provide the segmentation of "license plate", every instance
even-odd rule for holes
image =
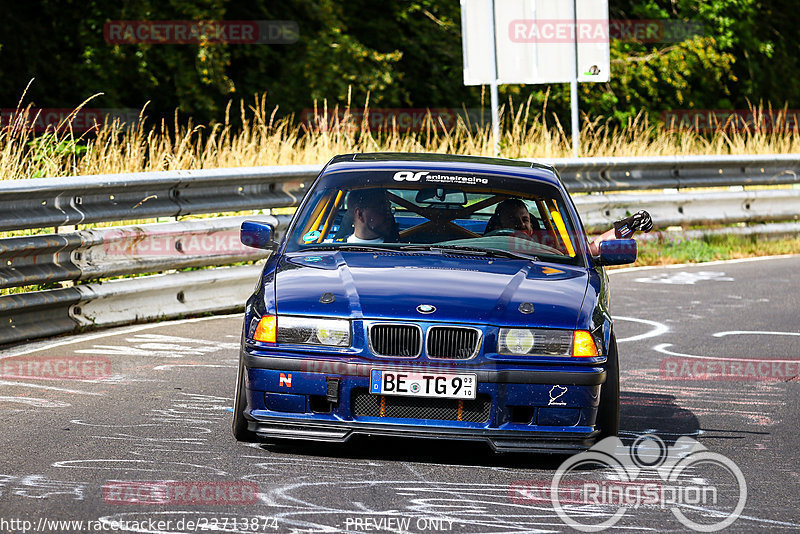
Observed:
[[[374,394],[411,396],[418,397],[431,397],[461,399],[476,399],[477,379],[475,374],[414,373],[409,372],[371,369],[371,379],[370,392]]]

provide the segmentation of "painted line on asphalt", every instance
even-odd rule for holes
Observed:
[[[32,388],[58,391],[70,393],[96,396],[100,396],[104,395],[101,393],[70,389],[31,383],[0,380],[0,386],[15,386]]]
[[[650,320],[619,316],[612,316],[613,320],[618,320],[635,322],[644,324],[655,327],[646,333],[620,339],[617,339],[617,343],[641,340],[662,335],[669,331],[669,327],[662,323]]]
[[[6,354],[0,352],[0,359],[28,354],[39,351],[91,340],[113,336],[126,334],[154,328],[198,322],[217,319],[223,319],[244,316],[240,313],[223,315],[167,321],[136,326],[91,334],[82,334],[72,338],[62,341]]]
[[[201,367],[208,368],[231,368],[236,369],[238,365],[226,365],[204,364],[166,364],[154,367],[153,370],[167,370],[177,368],[182,368],[186,367],[193,368],[197,368]]]
[[[800,257],[798,254],[763,256],[757,257],[725,260],[719,260],[707,262],[663,265],[640,266],[606,270],[607,275],[635,271],[659,269],[674,269],[692,267],[699,267],[717,265],[744,263],[756,261],[765,261],[779,259],[795,258]]]
[[[794,332],[761,331],[725,331],[712,334],[713,337],[722,337],[730,335],[768,335],[791,336],[800,336],[800,333]]]
[[[731,357],[724,357],[704,356],[681,353],[668,350],[668,346],[672,348],[673,344],[664,343],[653,347],[655,351],[672,356],[676,356],[688,358],[714,360],[723,360],[741,362],[770,362],[789,363],[800,362],[800,360],[780,359],[775,360],[773,359],[750,359]]]

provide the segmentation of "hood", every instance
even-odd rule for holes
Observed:
[[[561,328],[574,329],[587,287],[588,275],[585,268],[501,258],[423,253],[375,253],[337,251],[297,254],[282,259],[275,276],[275,301],[278,314],[297,315],[467,323],[480,323]],[[523,314],[518,309],[522,302],[533,303],[534,313]],[[422,314],[416,310],[422,304],[436,306],[434,313]],[[334,296],[333,302],[329,298],[321,298],[326,292]]]

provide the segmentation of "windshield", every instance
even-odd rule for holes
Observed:
[[[323,177],[297,216],[288,239],[287,252],[333,248],[346,248],[354,250],[395,249],[480,253],[505,257],[517,257],[582,265],[576,228],[559,190],[551,185],[534,180],[501,178],[495,181],[489,177],[447,176],[407,171],[372,173],[345,171]],[[424,178],[451,178],[435,183]]]

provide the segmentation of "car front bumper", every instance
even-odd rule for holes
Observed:
[[[476,373],[478,382],[477,399],[465,401],[369,394],[371,368],[415,370],[412,363],[352,361],[304,358],[288,355],[253,354],[244,349],[241,360],[245,367],[248,429],[263,437],[300,439],[333,442],[345,442],[355,435],[376,435],[450,439],[484,442],[497,452],[573,452],[591,447],[598,435],[595,426],[601,388],[607,373],[602,366],[516,366],[508,368],[467,368],[450,361],[434,371],[444,373]]]

